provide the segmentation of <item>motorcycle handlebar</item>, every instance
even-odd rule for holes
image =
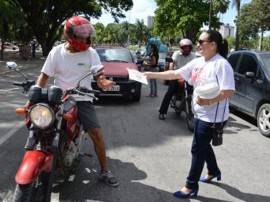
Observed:
[[[24,85],[24,83],[22,82],[13,82],[13,85],[23,87]]]
[[[35,81],[31,80],[27,80],[23,82],[13,82],[13,85],[23,87],[23,91],[24,93],[28,92],[29,88],[33,85],[35,85]]]
[[[96,98],[94,94],[98,94],[101,92],[98,90],[87,90],[83,88],[79,89],[81,88],[71,88],[73,89],[69,89],[63,94],[77,94],[85,96],[88,96],[96,100],[98,100],[97,96]]]

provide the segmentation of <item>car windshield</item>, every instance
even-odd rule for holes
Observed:
[[[264,53],[266,54],[260,54],[260,57],[268,71],[270,72],[270,54],[268,53]]]
[[[101,62],[119,62],[128,63],[132,63],[133,61],[132,55],[128,49],[122,49],[118,48],[120,49],[96,49],[97,53],[98,53],[101,60]]]

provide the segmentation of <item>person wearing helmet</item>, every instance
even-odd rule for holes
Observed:
[[[180,68],[196,57],[194,53],[192,51],[192,41],[186,38],[183,38],[179,43],[179,50],[174,52],[172,56],[172,60],[174,61],[169,64],[169,70],[178,69]],[[170,80],[169,82],[168,89],[162,101],[159,111],[159,119],[161,120],[165,120],[168,109],[170,102],[170,101],[175,93],[176,92],[180,90],[179,87],[178,80]]]
[[[94,28],[90,22],[86,18],[79,16],[74,16],[66,20],[64,28],[64,35],[66,42],[54,47],[50,52],[44,64],[37,82],[40,87],[45,87],[49,78],[53,76],[55,79],[55,84],[64,90],[76,86],[77,82],[90,71],[93,66],[102,64],[96,51],[91,46],[91,37],[95,32]],[[99,178],[107,184],[111,186],[118,186],[118,181],[108,169],[108,163],[106,157],[105,145],[99,122],[95,110],[93,103],[89,100],[85,101],[83,97],[77,96],[76,98],[78,109],[78,115],[84,129],[87,131],[93,142],[101,169]],[[96,77],[98,86],[103,89],[110,89],[114,84],[115,82],[105,79],[103,74]],[[80,82],[80,86],[84,88],[85,91],[92,89],[91,84],[91,77],[87,77]]]

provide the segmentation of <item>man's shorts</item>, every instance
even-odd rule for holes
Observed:
[[[99,120],[98,120],[95,109],[94,105],[91,102],[87,101],[77,101],[78,111],[78,116],[81,123],[83,127],[83,129],[87,131],[88,129],[93,128],[100,128]]]

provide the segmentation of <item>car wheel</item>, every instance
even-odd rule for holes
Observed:
[[[141,97],[141,93],[137,94],[139,95],[134,95],[132,98],[133,101],[138,102],[140,101]]]
[[[270,104],[266,103],[268,104],[263,104],[260,108],[257,115],[257,125],[261,134],[269,138],[270,138]]]
[[[135,102],[139,102],[141,99],[141,91],[137,94],[132,96],[132,100]]]

